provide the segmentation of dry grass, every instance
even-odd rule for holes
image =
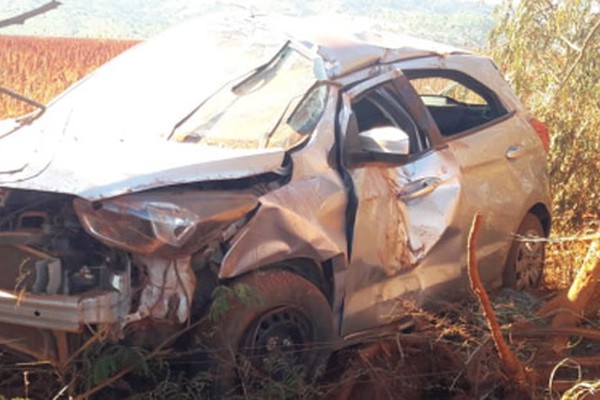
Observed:
[[[0,36],[0,85],[9,89],[15,91],[41,103],[46,103],[69,86],[96,68],[138,42],[126,41],[83,39],[49,38],[42,38],[11,36]],[[32,111],[30,107],[3,94],[0,98],[0,118],[17,116]]]
[[[582,240],[575,240],[571,241],[558,241],[549,243],[547,249],[545,279],[545,285],[550,288],[555,289],[559,289],[568,287],[572,281],[579,268],[582,264],[587,252],[590,242]]]
[[[596,220],[593,216],[589,216],[582,225],[585,226],[578,231],[563,231],[556,229],[551,233],[551,237],[547,245],[546,250],[545,285],[550,289],[561,289],[569,286],[583,262],[586,256],[589,247],[593,238],[600,235],[600,221]],[[586,204],[585,199],[582,199],[582,205]],[[554,220],[561,217],[554,215]]]

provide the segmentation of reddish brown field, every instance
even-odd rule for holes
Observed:
[[[0,36],[0,86],[24,95],[34,100],[44,104],[66,88],[115,56],[137,43],[137,41],[125,41],[88,39],[53,38],[10,36]],[[0,119],[12,116],[17,116],[32,111],[30,107],[5,95],[0,95]]]

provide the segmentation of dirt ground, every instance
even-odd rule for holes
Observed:
[[[552,349],[553,337],[544,330],[548,325],[548,321],[536,316],[536,311],[552,293],[533,294],[505,289],[491,297],[495,312],[501,323],[502,330],[510,348],[525,369],[527,384],[519,384],[506,371],[498,355],[494,342],[476,301],[470,298],[459,304],[448,304],[446,312],[435,314],[421,312],[415,314],[416,326],[412,332],[398,335],[391,334],[378,341],[343,351],[334,356],[325,386],[329,388],[328,394],[337,399],[538,399],[561,398],[562,393],[580,382],[597,380],[600,376],[600,346],[597,338],[593,340],[574,336],[569,337],[568,346],[558,354]],[[597,328],[598,320],[588,319],[582,327]]]

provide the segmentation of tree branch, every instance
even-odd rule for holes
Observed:
[[[56,0],[53,0],[48,3],[37,8],[8,19],[0,20],[0,28],[2,28],[13,25],[23,25],[26,20],[45,13],[58,7],[63,4]]]
[[[579,63],[583,57],[588,47],[592,41],[591,40],[595,34],[600,28],[600,18],[599,18],[586,37],[579,51],[577,58],[569,68],[561,82],[558,87],[554,92],[553,98],[556,98],[556,96],[562,89],[566,83],[570,78],[575,68]]]
[[[478,299],[489,327],[501,361],[507,374],[514,379],[519,387],[524,388],[527,383],[523,367],[509,348],[502,335],[499,323],[493,309],[488,295],[480,280],[478,266],[476,256],[476,238],[479,231],[482,219],[481,213],[477,212],[474,218],[469,235],[468,244],[468,257],[467,261],[468,269],[468,273],[471,289]]]

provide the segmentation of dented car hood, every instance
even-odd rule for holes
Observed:
[[[180,121],[222,87],[244,76],[267,61],[286,41],[280,38],[267,37],[266,43],[259,37],[241,32],[232,36],[218,26],[209,28],[194,21],[172,29],[118,56],[70,88],[51,102],[40,117],[20,127],[15,119],[0,121],[0,187],[67,193],[93,200],[169,185],[210,180],[236,179],[272,171],[281,166],[285,154],[281,148],[264,149],[222,148],[200,144],[169,141],[170,136]],[[235,131],[243,132],[243,124]]]
[[[264,149],[258,150],[232,149],[184,144],[175,142],[156,141],[146,142],[142,146],[134,142],[79,142],[73,138],[67,138],[58,145],[51,146],[42,139],[36,142],[35,136],[15,135],[5,139],[0,148],[0,186],[8,188],[37,190],[72,194],[91,200],[95,200],[164,186],[203,181],[237,179],[277,170],[282,165],[285,152],[281,149]]]

